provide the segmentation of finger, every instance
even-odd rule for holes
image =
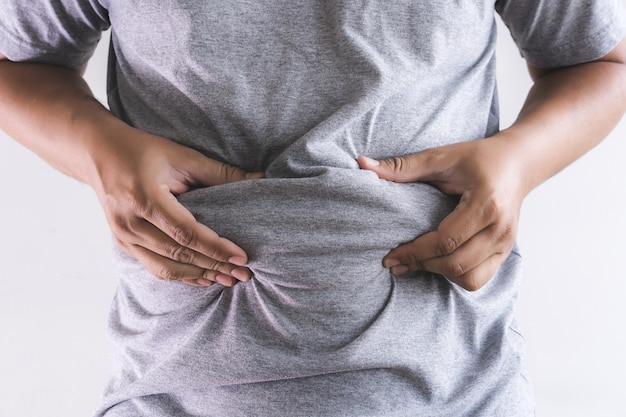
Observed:
[[[433,149],[399,157],[394,157],[381,160],[376,160],[362,156],[357,159],[360,168],[375,172],[381,179],[397,182],[406,183],[422,181],[427,181],[442,169],[441,156]]]
[[[189,159],[185,159],[184,164],[180,164],[183,168],[185,175],[193,184],[209,186],[225,184],[250,179],[260,179],[265,177],[264,172],[247,172],[235,166],[214,160],[206,157],[200,153],[189,149],[192,155]]]
[[[180,282],[181,282],[188,285],[198,287],[207,287],[212,285],[216,283],[213,281],[208,280],[200,278],[198,279],[181,279]]]
[[[234,277],[242,281],[247,281],[251,278],[252,274],[247,268],[236,266],[229,263],[220,262],[190,248],[182,246],[152,224],[142,219],[138,219],[132,231],[133,235],[129,239],[135,245],[143,247],[151,251],[180,263],[193,265],[202,268],[217,271]]]
[[[210,259],[225,263],[229,263],[239,266],[244,266],[247,262],[247,256],[244,250],[229,240],[221,237],[208,227],[196,221],[192,214],[168,192],[161,194],[154,202],[150,209],[142,216],[181,246],[197,252]]]
[[[140,246],[134,246],[132,250],[134,256],[140,261],[147,271],[159,279],[169,281],[178,281],[189,284],[194,284],[200,286],[206,286],[212,283],[218,283],[222,285],[230,287],[234,285],[238,282],[234,277],[224,274],[218,271],[198,267],[194,265],[180,263],[160,255]]]
[[[178,281],[184,284],[196,287],[208,287],[217,283],[217,282],[202,278],[197,278],[199,279],[180,279],[182,280]],[[230,285],[226,285],[224,286],[228,286]]]
[[[493,256],[510,251],[511,246],[505,242],[498,240],[496,234],[490,228],[474,236],[467,242],[456,250],[452,254],[418,261],[417,262],[405,265],[405,267],[412,271],[421,270],[432,272],[451,278],[460,278],[472,270],[478,267]],[[413,250],[412,243],[404,245],[407,250]],[[392,273],[396,273],[400,266],[392,268]]]
[[[497,272],[500,266],[504,261],[508,255],[508,253],[498,253],[500,254],[495,254],[483,262],[460,277],[446,277],[452,282],[460,286],[468,291],[476,291],[480,289],[490,281]]]
[[[443,220],[435,231],[424,234],[408,244],[403,245],[393,250],[384,258],[383,263],[387,268],[396,265],[406,265],[419,264],[425,260],[449,255],[453,253],[470,239],[493,224],[497,218],[493,212],[477,199],[464,196],[455,209]]]

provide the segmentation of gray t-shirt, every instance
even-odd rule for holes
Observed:
[[[89,59],[103,29],[113,28],[109,72],[109,103],[113,112],[131,125],[169,138],[244,169],[266,171],[267,178],[196,190],[179,197],[199,220],[247,250],[254,279],[232,287],[197,288],[156,280],[131,258],[115,248],[120,283],[110,314],[110,332],[115,354],[115,368],[96,416],[451,416],[533,416],[534,403],[523,365],[523,341],[512,314],[520,280],[520,256],[516,248],[485,288],[471,294],[435,274],[416,273],[394,278],[381,264],[382,257],[394,247],[436,227],[456,201],[425,184],[395,184],[378,179],[373,173],[359,170],[355,160],[360,154],[378,158],[402,155],[445,144],[488,137],[499,130],[495,72],[496,11],[503,17],[526,60],[540,67],[555,67],[593,60],[606,54],[624,35],[624,19],[618,4],[610,0],[408,1],[240,1],[142,0],[114,2],[107,0],[0,0],[0,51],[11,59],[77,66]]]

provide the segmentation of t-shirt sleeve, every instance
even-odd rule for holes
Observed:
[[[92,55],[103,33],[109,26],[107,10],[96,0],[0,0],[0,52],[12,61],[45,63],[71,67],[77,67],[85,64]]]
[[[496,0],[496,9],[509,29],[522,55],[530,64],[542,68],[548,68],[573,65],[598,59],[613,49],[626,33],[626,21],[621,0]]]

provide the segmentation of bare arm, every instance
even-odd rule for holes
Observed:
[[[480,289],[490,279],[511,250],[517,233],[519,214],[523,200],[530,191],[583,155],[604,139],[626,111],[626,39],[605,56],[593,62],[564,68],[548,69],[529,68],[534,84],[520,113],[513,125],[490,138],[431,149],[416,154],[379,161],[359,158],[361,168],[373,170],[382,178],[399,182],[421,181],[430,183],[447,193],[462,196],[459,205],[435,230],[393,250],[383,261],[396,274],[419,270],[429,271],[441,274],[468,290]]]
[[[593,62],[572,67],[559,69],[541,69],[529,66],[530,74],[535,82],[515,123],[502,133],[518,138],[522,149],[526,151],[525,163],[535,162],[533,169],[526,169],[524,173],[529,181],[527,185],[529,191],[570,164],[602,141],[610,132],[620,119],[626,110],[626,40],[624,40],[605,57]]]
[[[209,285],[214,282],[230,285],[250,278],[250,271],[242,267],[247,261],[245,251],[196,221],[174,196],[196,186],[208,186],[246,179],[248,174],[238,169],[207,158],[195,151],[176,144],[169,140],[134,129],[116,118],[95,99],[82,77],[85,68],[70,69],[38,64],[13,63],[0,54],[0,127],[61,172],[90,185],[95,191],[103,207],[114,237],[120,246],[159,278],[182,281],[192,285]]]

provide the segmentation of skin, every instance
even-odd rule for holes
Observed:
[[[82,77],[84,67],[73,70],[38,64],[12,63],[0,54],[0,127],[60,171],[91,186],[97,194],[114,237],[119,245],[158,278],[205,286],[218,282],[227,286],[250,279],[251,273],[245,266],[248,258],[242,249],[196,221],[190,213],[174,197],[194,187],[203,187],[263,177],[263,173],[247,173],[238,168],[209,159],[197,152],[161,137],[137,130],[117,119],[94,98]],[[440,273],[469,291],[480,289],[487,282],[511,251],[516,236],[521,203],[531,190],[590,150],[608,134],[626,110],[626,40],[604,57],[591,63],[556,69],[529,68],[535,83],[516,122],[493,137],[431,149],[419,153],[376,161],[363,157],[357,159],[361,168],[373,171],[383,179],[399,182],[427,182],[447,193],[461,196],[459,205],[435,230],[393,250],[384,259],[382,263],[396,275],[419,270]]]
[[[558,69],[541,69],[529,66],[534,84],[516,121],[508,128],[489,138],[430,149],[414,154],[377,161],[364,157],[357,159],[361,168],[373,171],[381,178],[397,182],[426,182],[448,194],[461,196],[460,202],[453,212],[444,219],[436,230],[425,234],[393,250],[384,258],[383,263],[393,274],[400,275],[410,271],[428,271],[440,274],[469,291],[476,291],[486,284],[509,254],[515,241],[522,202],[530,191],[583,155],[604,139],[626,111],[626,39],[604,57],[589,63]]]
[[[180,281],[191,285],[206,286],[216,282],[228,286],[251,279],[251,273],[246,267],[247,254],[239,247],[198,222],[174,197],[194,187],[203,187],[262,177],[263,173],[247,173],[235,167],[212,160],[195,151],[163,138],[133,128],[116,118],[94,98],[83,78],[84,68],[68,69],[44,65],[14,63],[0,57],[0,127],[60,171],[91,186],[95,191],[103,208],[114,238],[121,247],[160,279]]]

